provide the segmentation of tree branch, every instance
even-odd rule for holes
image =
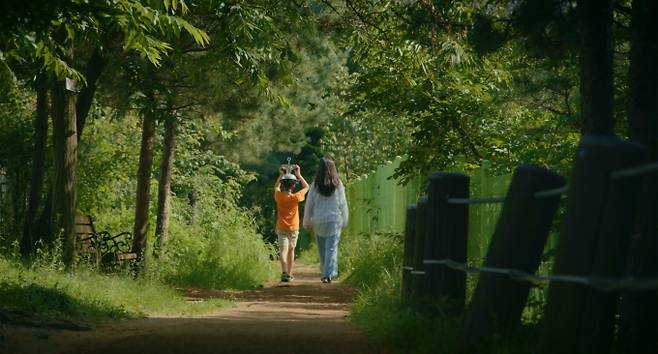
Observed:
[[[448,117],[451,122],[453,126],[460,136],[464,142],[466,146],[471,152],[475,158],[479,160],[483,158],[472,141],[459,122],[456,117],[451,114],[448,114]]]
[[[376,23],[370,21],[363,16],[354,6],[351,0],[345,0],[346,5],[349,7],[360,20],[362,22],[365,24],[370,26],[376,29],[382,33],[386,33],[386,31],[385,31],[379,27]]]
[[[331,1],[326,0],[322,0],[322,3],[326,5],[336,14],[340,16],[342,16],[342,14],[329,2]]]
[[[568,116],[570,115],[569,112],[560,110],[549,106],[549,105],[542,103],[539,106],[539,107],[548,112],[556,115]]]

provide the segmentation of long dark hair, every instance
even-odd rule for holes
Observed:
[[[322,157],[319,163],[319,167],[316,174],[314,182],[316,188],[318,189],[319,193],[325,196],[331,196],[340,183],[337,170],[334,163],[330,158],[326,157]]]

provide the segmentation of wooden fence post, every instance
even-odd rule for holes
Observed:
[[[618,353],[626,354],[655,354],[658,343],[658,289],[650,290],[627,290],[622,292],[620,308],[619,343]],[[653,278],[658,277],[658,176],[656,171],[645,176],[641,198],[639,215],[635,234],[633,235],[630,247],[628,265],[628,276],[633,277]]]
[[[410,272],[411,276],[411,289],[410,296],[412,304],[417,308],[426,300],[427,288],[427,284],[423,261],[425,253],[424,244],[427,236],[428,210],[428,200],[426,196],[424,196],[418,199],[416,210],[416,221],[414,242],[413,263],[412,265],[414,269]]]
[[[588,135],[582,138],[575,159],[566,212],[562,225],[553,270],[555,274],[582,276],[587,277],[592,275],[606,277],[622,275],[630,237],[640,183],[633,177],[615,180],[611,178],[612,172],[646,162],[646,148],[608,136]],[[549,287],[548,298],[540,347],[540,353],[578,354],[583,353],[605,353],[609,350],[613,327],[613,320],[618,292],[601,292],[583,284],[560,282],[552,282]]]
[[[592,260],[591,273],[595,276],[619,278],[626,275],[628,252],[635,229],[639,206],[639,201],[642,189],[642,175],[628,176],[616,179],[613,175],[608,191],[605,208],[602,212],[602,223]],[[615,317],[618,307],[620,291],[603,291],[589,288],[587,294],[582,321],[587,321],[590,325],[584,326],[580,339],[579,352],[589,352],[604,353],[610,350],[614,333]],[[620,154],[620,160],[616,164],[616,170],[647,164],[648,159],[648,151],[638,144],[626,144]]]
[[[532,274],[536,272],[540,264],[544,248],[560,198],[559,188],[564,187],[565,181],[560,175],[549,170],[529,165],[520,165],[516,169],[507,193],[504,204],[493,235],[490,242],[484,266],[513,269]],[[474,347],[495,334],[509,334],[517,327],[530,289],[530,283],[516,281],[503,274],[481,273],[465,319],[462,340],[462,348]],[[551,190],[555,192],[544,196],[540,193]]]
[[[434,260],[449,259],[458,262],[467,263],[468,213],[468,204],[454,204],[448,203],[448,199],[453,198],[469,199],[469,178],[466,174],[438,172],[432,175],[429,180],[428,195],[429,228],[425,242],[425,247],[428,252],[425,258]],[[444,314],[454,316],[462,314],[464,309],[466,285],[466,273],[452,269],[444,265],[429,264],[425,266],[428,283],[428,296],[432,301],[441,300],[443,305],[441,309]]]
[[[415,204],[407,206],[405,230],[404,249],[402,276],[401,298],[403,303],[407,303],[410,299],[411,285],[411,270],[413,270],[414,258],[414,244],[416,228],[416,213],[417,205]]]

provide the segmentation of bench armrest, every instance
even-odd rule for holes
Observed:
[[[98,233],[101,252],[102,254],[113,253],[125,253],[129,252],[131,246],[129,243],[132,238],[132,234],[129,232],[123,232],[113,236],[106,231],[101,231],[103,232]]]

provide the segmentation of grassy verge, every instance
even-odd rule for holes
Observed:
[[[28,265],[21,264],[16,241],[11,248],[0,249],[0,319],[17,316],[40,320],[67,320],[92,322],[149,315],[183,315],[210,312],[228,304],[229,300],[213,299],[189,303],[175,287],[198,287],[214,289],[246,289],[255,288],[276,276],[276,263],[271,259],[276,254],[273,247],[264,243],[260,234],[256,230],[251,212],[226,204],[222,209],[204,208],[196,216],[199,222],[189,226],[182,215],[173,215],[166,257],[158,259],[152,257],[149,249],[146,253],[146,271],[136,279],[131,274],[113,273],[108,275],[93,268],[90,262],[83,260],[71,271],[63,271],[61,249],[59,244],[39,248],[35,257]],[[126,230],[131,214],[126,210],[112,214],[100,214],[105,224],[98,229]]]
[[[401,236],[394,234],[374,234],[343,238],[341,245],[341,268],[349,273],[344,280],[357,288],[358,294],[351,315],[352,321],[366,329],[371,337],[382,342],[399,353],[436,353],[453,354],[457,352],[461,333],[461,319],[429,315],[416,312],[401,301],[401,271],[403,246]],[[534,309],[543,307],[542,291],[533,290],[530,296],[529,305],[524,312],[523,326],[517,334],[502,339],[493,338],[483,351],[492,354],[508,354],[527,353],[532,351],[537,338],[537,323],[541,316],[541,311]],[[476,279],[469,279],[469,292],[471,292]]]
[[[127,275],[107,275],[92,271],[79,270],[70,272],[61,271],[57,265],[36,264],[31,266],[24,266],[0,256],[0,312],[18,312],[42,319],[65,319],[90,322],[100,322],[105,320],[127,318],[161,314],[191,314],[207,312],[218,309],[229,304],[228,300],[214,299],[202,302],[190,303],[177,291],[158,281],[151,279],[134,279]]]

